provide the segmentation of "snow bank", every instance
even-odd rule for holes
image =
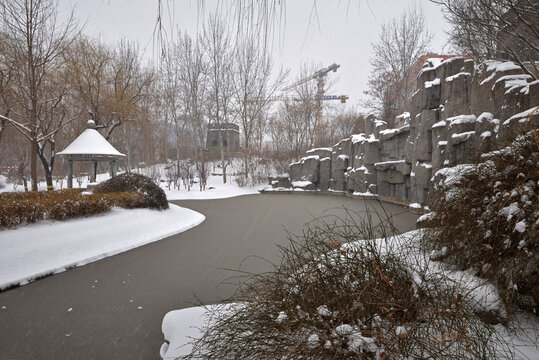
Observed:
[[[202,214],[170,203],[170,209],[162,211],[143,209],[134,209],[130,210],[115,208],[109,213],[97,216],[57,222],[43,222],[14,229],[0,231],[0,289],[17,284],[23,285],[43,275],[62,272],[68,268],[79,266],[141,246],[187,230],[203,222],[205,218]]]
[[[211,314],[218,311],[224,313],[231,311],[232,307],[242,306],[237,304],[227,304],[223,305],[214,305],[195,307],[172,311],[167,313],[163,319],[162,326],[165,341],[160,348],[160,355],[163,360],[169,360],[176,359],[181,356],[185,356],[191,353],[192,349],[192,341],[198,339],[202,334],[201,329],[212,324],[212,319]]]

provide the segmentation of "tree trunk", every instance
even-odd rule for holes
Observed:
[[[25,176],[24,175],[24,170],[26,166],[22,161],[19,165],[18,170],[18,174],[21,179],[23,183],[25,193],[26,192],[28,192],[28,184]]]
[[[30,161],[31,179],[31,183],[32,191],[37,191],[38,189],[37,174],[37,158],[38,146],[37,141],[33,140],[32,139],[31,144]]]
[[[176,172],[174,188],[176,189],[176,186],[177,187],[179,191],[181,187],[180,184],[179,180],[181,176],[180,165],[180,149],[179,142],[177,143],[176,152]]]
[[[248,148],[246,143],[246,146],[244,154],[244,168],[245,178],[245,182],[247,185],[248,175]]]
[[[223,173],[222,175],[223,177],[223,184],[227,183],[226,176],[226,169],[224,153],[224,146],[222,133],[221,129],[221,125],[218,125],[218,138],[220,150],[221,165]],[[228,147],[228,143],[227,141],[227,145]]]
[[[44,149],[40,146],[38,146],[37,154],[39,157],[43,166],[44,171],[46,180],[47,188],[48,191],[53,191],[54,189],[52,177],[52,173],[54,164],[55,157],[54,152],[54,146],[55,145],[51,144],[51,157],[50,162],[48,161],[47,160],[44,153]]]

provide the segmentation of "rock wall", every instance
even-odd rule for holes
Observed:
[[[396,123],[403,126],[389,130],[386,123],[378,120],[372,115],[365,119],[366,134],[353,135],[328,148],[311,149],[300,162],[289,164],[289,177],[271,178],[269,183],[276,189],[292,188],[297,189],[345,192],[358,195],[376,194],[383,199],[424,206],[428,204],[429,194],[433,188],[433,177],[439,169],[475,162],[480,154],[505,147],[518,133],[539,127],[539,81],[535,81],[518,66],[511,62],[488,61],[477,65],[471,59],[451,58],[436,65],[428,59],[418,76],[418,89],[413,95],[409,111],[397,117]]]

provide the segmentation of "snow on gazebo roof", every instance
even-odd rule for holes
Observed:
[[[89,120],[87,123],[87,129],[81,134],[69,145],[62,151],[57,154],[70,157],[104,157],[108,158],[113,157],[124,157],[126,156],[117,150],[96,130],[96,126],[94,120]]]

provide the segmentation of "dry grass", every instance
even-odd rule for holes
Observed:
[[[393,245],[395,233],[390,221],[384,218],[377,227],[368,216],[349,213],[345,219],[328,217],[311,222],[300,236],[289,236],[291,244],[281,249],[281,261],[272,272],[243,279],[239,289],[229,301],[241,304],[232,311],[225,312],[217,310],[212,313],[213,324],[194,345],[194,350],[188,359],[441,359],[489,359],[510,357],[509,351],[502,346],[496,347],[500,342],[493,328],[481,321],[476,314],[482,308],[459,284],[429,269],[424,257],[415,256],[417,249]],[[382,237],[379,241],[365,240],[376,237]],[[354,241],[354,245],[343,245]]]

